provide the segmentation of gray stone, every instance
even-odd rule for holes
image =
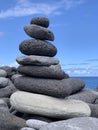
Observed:
[[[93,117],[97,117],[98,119],[98,104],[88,104],[91,110],[91,116]]]
[[[36,18],[32,18],[30,23],[33,24],[40,25],[38,26],[46,27],[46,29],[49,25],[49,19],[45,17],[34,17]]]
[[[32,24],[24,27],[24,32],[25,30],[26,34],[33,38],[39,39],[42,40],[47,40],[54,41],[54,34],[49,30],[48,29],[37,25]]]
[[[0,89],[0,98],[4,97],[8,97],[13,93],[17,90],[16,89],[13,83],[9,80],[8,86],[5,87]]]
[[[21,76],[21,77],[16,78],[14,82],[14,83],[17,89],[18,88],[20,90],[31,92],[43,94],[52,96],[57,97],[63,98],[71,94],[79,91],[84,88],[85,85],[83,81],[79,79],[75,78],[71,78],[60,80],[50,79],[34,78],[25,76]]]
[[[98,96],[98,92],[95,91],[89,88],[85,88],[79,92],[69,96],[64,99],[70,99],[81,100],[88,103],[94,103],[95,100]]]
[[[0,77],[6,77],[7,76],[7,72],[5,70],[1,69],[0,70]]]
[[[6,111],[9,112],[9,109],[5,101],[1,99],[0,100],[0,110]]]
[[[19,130],[36,130],[33,128],[25,127],[21,129]]]
[[[38,130],[43,126],[47,125],[48,123],[44,121],[37,120],[31,119],[30,119],[26,121],[26,124],[27,126],[35,129]]]
[[[94,104],[98,104],[98,96],[97,96],[94,102]],[[97,92],[98,92],[98,91],[97,90]]]
[[[25,113],[35,114],[44,116],[56,118],[60,119],[64,119],[68,118],[84,116],[90,116],[91,112],[91,111],[87,103],[81,101],[75,100],[65,100],[57,98],[51,97],[52,96],[47,96],[39,94],[36,94],[22,91],[18,91],[14,93],[11,96],[10,100],[12,107],[18,111]]]
[[[14,67],[5,66],[1,66],[0,69],[2,69],[6,71],[8,79],[9,78],[12,76],[12,75],[16,73],[16,68]]]
[[[1,109],[0,110],[0,130],[19,130],[24,127],[26,126],[26,124],[25,120],[22,119],[13,115],[8,112]]]
[[[12,107],[11,106],[10,103],[10,99],[6,97],[2,97],[4,98],[0,98],[1,99],[7,104],[8,108]]]
[[[56,65],[46,66],[32,66],[28,65],[30,66],[19,66],[17,70],[19,71],[17,72],[24,74],[28,76],[40,78],[57,79],[63,79],[64,77],[64,73],[61,69],[60,65]]]
[[[70,78],[69,77],[69,75],[68,74],[64,72],[64,79]]]
[[[0,89],[6,87],[8,84],[9,79],[8,81],[8,79],[4,77],[0,77]]]
[[[19,49],[23,54],[28,55],[35,55],[44,56],[48,56],[52,57],[56,55],[57,51],[56,47],[54,45],[49,42],[35,39],[31,39],[29,40],[25,40],[19,45]]]
[[[15,74],[11,77],[11,81],[14,82],[14,80],[18,77],[23,76],[20,74]]]
[[[22,56],[17,58],[16,61],[21,65],[31,65],[42,66],[46,66],[55,65],[59,64],[59,60],[55,58],[51,57],[41,56],[32,55],[28,56]]]
[[[75,118],[67,120],[55,122],[53,123],[48,124],[50,125],[45,126],[38,130],[97,130],[98,128],[98,119],[97,118],[87,117],[78,117],[80,118]]]

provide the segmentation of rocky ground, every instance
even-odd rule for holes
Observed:
[[[25,55],[16,58],[16,60],[19,64],[18,68],[6,66],[1,66],[0,69],[0,130],[98,130],[98,94],[97,90],[90,89],[85,87],[85,83],[81,80],[76,78],[71,78],[68,74],[63,71],[60,65],[59,60],[54,57],[57,53],[57,49],[50,41],[55,40],[53,32],[48,29],[49,23],[49,18],[39,17],[37,18],[32,18],[30,25],[24,27],[24,30],[31,38],[20,43],[19,50]]]

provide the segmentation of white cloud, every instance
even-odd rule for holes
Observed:
[[[98,76],[98,69],[94,68],[67,68],[63,70],[71,76]]]
[[[20,65],[15,61],[11,63],[7,66],[13,67],[17,67],[16,68]]]
[[[61,13],[61,9],[63,9],[67,10],[75,6],[79,5],[83,3],[83,0],[64,0],[52,2],[46,3],[45,2],[43,3],[38,2],[36,3],[31,2],[28,0],[18,0],[18,1],[14,7],[9,8],[6,10],[1,10],[0,13],[0,18],[14,17],[25,16],[37,14],[41,14],[46,15],[53,14],[51,15],[55,14],[59,14]]]

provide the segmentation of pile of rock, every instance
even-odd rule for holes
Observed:
[[[0,70],[0,98],[9,98],[11,94],[15,92],[16,90],[16,89],[14,85],[10,79],[8,78],[7,77],[7,72],[5,70],[1,69]]]
[[[25,32],[33,39],[24,40],[19,46],[19,50],[27,56],[23,56],[19,57],[16,60],[20,65],[17,70],[21,75],[15,77],[14,79],[14,83],[15,87],[19,90],[11,95],[10,101],[13,108],[19,112],[24,113],[24,116],[21,116],[28,119],[33,118],[34,120],[34,115],[38,117],[39,120],[41,116],[42,116],[52,120],[58,120],[84,116],[90,116],[91,112],[89,105],[83,101],[70,99],[63,99],[68,96],[78,92],[82,90],[83,89],[85,85],[83,81],[79,79],[75,78],[69,78],[68,74],[67,74],[62,70],[58,59],[54,58],[57,52],[57,48],[51,43],[50,44],[49,40],[52,41],[54,40],[54,34],[48,29],[47,28],[49,25],[49,20],[46,18],[33,18],[30,25],[24,27]],[[35,129],[33,126],[32,128],[27,128],[29,129]],[[26,128],[21,128],[25,130],[28,129]]]
[[[58,59],[54,58],[57,53],[57,49],[50,41],[54,41],[54,36],[53,32],[48,29],[49,23],[49,19],[41,17],[31,19],[30,25],[24,27],[25,32],[33,39],[24,40],[19,46],[19,50],[26,56],[20,56],[15,60],[21,65],[17,69],[13,68],[6,67],[2,67],[2,70],[0,70],[0,97],[3,99],[0,99],[0,113],[1,117],[0,122],[0,130],[39,130],[67,130],[75,130],[79,129],[84,130],[98,130],[98,119],[90,117],[88,116],[98,117],[98,92],[90,89],[85,88],[85,83],[81,80],[77,78],[70,78],[68,74],[67,74],[62,70]],[[7,105],[8,103],[5,97],[10,97],[11,108],[9,110]]]
[[[9,99],[11,94],[15,92],[17,90],[12,82],[8,76],[9,73],[6,73],[8,72],[3,69],[6,67],[2,66],[4,67],[0,67],[0,130],[14,130],[12,129],[16,130],[20,130],[19,129],[26,126],[26,124],[25,120],[15,116],[10,113],[10,107],[11,109],[10,101]],[[10,68],[9,66],[8,68]]]

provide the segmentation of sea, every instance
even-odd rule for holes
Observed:
[[[85,87],[88,88],[96,89],[98,86],[98,77],[76,77],[74,78],[78,78],[84,81],[85,83]]]

